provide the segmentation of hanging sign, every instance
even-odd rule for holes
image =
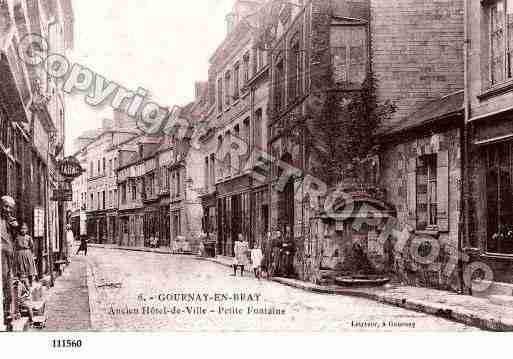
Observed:
[[[44,211],[42,207],[35,207],[34,210],[34,237],[43,237],[44,233]]]
[[[64,178],[65,180],[70,182],[76,178],[82,175],[85,171],[80,164],[78,160],[75,157],[71,156],[58,161],[57,167],[60,173]]]

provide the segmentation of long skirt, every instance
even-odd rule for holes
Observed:
[[[22,249],[24,250],[19,250],[15,252],[15,262],[16,274],[20,277],[25,277],[32,276],[36,275],[36,269],[32,251],[28,249]]]

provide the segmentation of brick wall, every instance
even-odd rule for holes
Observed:
[[[391,100],[395,102],[397,111],[390,121],[397,121],[410,113],[420,105],[428,101],[463,88],[463,0],[438,0],[434,1],[416,0],[371,0],[371,34],[372,70],[377,80],[377,101]]]

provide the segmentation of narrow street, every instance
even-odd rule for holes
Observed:
[[[87,257],[75,257],[74,262],[58,280],[48,304],[48,323],[46,331],[84,329],[90,309],[84,307],[84,303],[91,303],[89,330],[111,331],[158,330],[181,331],[351,331],[357,330],[382,331],[392,330],[415,331],[446,331],[477,330],[466,326],[439,318],[359,298],[318,294],[307,292],[264,280],[259,281],[253,277],[233,277],[230,269],[215,263],[199,260],[192,257],[92,248]],[[248,314],[248,307],[259,308],[261,312]],[[83,291],[85,281],[89,286],[89,294]],[[275,314],[261,314],[265,307]],[[85,278],[88,266],[89,278]],[[236,295],[246,295],[242,299]]]

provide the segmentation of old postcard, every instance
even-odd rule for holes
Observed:
[[[0,183],[1,291],[0,331],[37,333],[74,332],[184,332],[321,333],[346,332],[460,332],[513,331],[513,0],[453,1],[376,0],[0,0]],[[53,348],[79,348],[81,341],[65,337],[52,339]]]

